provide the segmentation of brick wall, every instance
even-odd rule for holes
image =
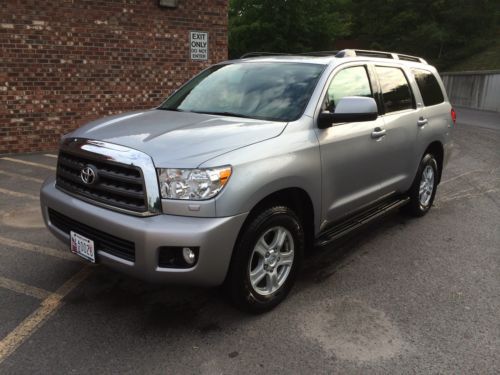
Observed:
[[[51,150],[56,147],[61,135],[91,120],[110,114],[158,105],[171,91],[204,67],[227,58],[227,0],[180,0],[177,9],[159,8],[156,0],[2,0],[0,6],[0,154]],[[189,30],[209,31],[209,62],[194,62],[189,59]]]

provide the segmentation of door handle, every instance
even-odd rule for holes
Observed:
[[[417,122],[417,124],[420,128],[421,127],[425,125],[428,124],[428,119],[421,117],[420,117]]]
[[[373,139],[377,139],[386,135],[386,130],[384,129],[379,128],[381,127],[376,127],[372,133],[371,132],[371,136]]]

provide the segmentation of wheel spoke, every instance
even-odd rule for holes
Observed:
[[[282,248],[284,244],[287,237],[287,235],[286,231],[280,228],[280,229],[277,236],[278,238],[277,249],[279,252]]]
[[[284,229],[280,227],[276,228],[273,240],[272,241],[269,245],[270,250],[271,249],[278,249],[278,250],[282,247],[284,242],[286,238],[286,233]]]
[[[267,274],[265,270],[264,269],[262,264],[260,264],[255,270],[251,271],[250,275],[250,279],[251,283],[255,288],[259,283],[266,275]]]
[[[279,286],[278,279],[278,275],[276,270],[275,270],[271,273],[267,274],[266,279],[266,286],[269,293],[271,293],[275,291]]]
[[[294,254],[293,251],[288,251],[290,252],[282,253],[280,255],[280,261],[278,262],[278,266],[291,266],[293,263]]]
[[[265,257],[265,255],[269,248],[268,244],[265,241],[264,237],[261,237],[259,241],[257,243],[255,247],[254,251],[260,255],[260,256]]]

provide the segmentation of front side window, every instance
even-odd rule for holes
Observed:
[[[412,69],[412,73],[413,73],[421,94],[423,99],[424,105],[429,106],[435,105],[444,102],[444,97],[440,86],[435,76],[430,72],[425,70],[419,69]]]
[[[276,121],[294,121],[301,116],[324,69],[325,65],[304,63],[249,62],[245,63],[224,64],[213,66],[195,77],[164,102],[158,109],[214,114],[261,119]]]
[[[378,76],[383,98],[383,100],[387,113],[414,108],[412,93],[404,72],[400,68],[376,66],[375,68]]]
[[[336,106],[341,98],[348,96],[354,96],[373,97],[370,83],[365,66],[357,66],[343,69],[336,74],[332,80],[329,86],[323,109],[332,112],[334,112]]]

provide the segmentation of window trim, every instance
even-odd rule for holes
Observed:
[[[415,111],[418,109],[416,97],[410,82],[408,75],[408,70],[407,72],[408,67],[395,64],[375,63],[373,66],[373,71],[377,80],[379,91],[380,103],[383,109],[381,116],[403,113],[409,111]],[[380,76],[376,70],[377,67],[392,68],[398,69],[402,71],[410,91],[410,93],[412,100],[412,108],[403,109],[401,110],[388,112],[385,103],[383,99],[383,94],[382,87],[380,83]]]

